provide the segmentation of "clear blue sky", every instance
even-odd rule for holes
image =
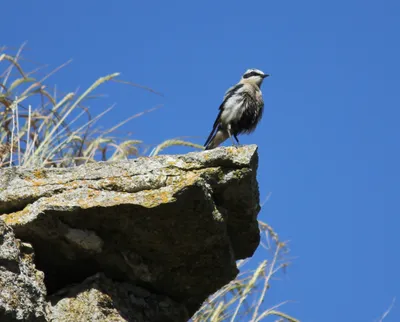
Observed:
[[[247,68],[258,68],[273,75],[264,82],[265,110],[263,121],[252,136],[242,136],[241,143],[256,143],[259,147],[260,160],[258,176],[262,198],[272,191],[271,198],[260,214],[260,219],[272,224],[284,240],[290,240],[292,256],[296,257],[288,273],[275,283],[268,304],[274,304],[286,298],[297,302],[285,305],[285,311],[305,321],[375,321],[387,308],[394,297],[400,297],[400,206],[400,133],[399,129],[400,111],[400,2],[395,0],[279,1],[102,1],[7,1],[1,4],[1,44],[15,47],[28,40],[25,57],[55,67],[72,58],[74,63],[57,74],[52,80],[64,91],[74,91],[79,85],[82,90],[99,77],[114,72],[122,72],[122,79],[150,86],[166,95],[162,97],[120,84],[108,84],[98,92],[110,94],[109,98],[92,103],[93,113],[101,112],[109,102],[117,102],[117,109],[105,119],[101,125],[110,126],[131,115],[161,103],[164,107],[131,122],[122,131],[132,131],[134,137],[153,144],[179,136],[191,136],[192,141],[203,143],[209,132],[225,90],[236,82]],[[399,302],[385,321],[400,321]]]

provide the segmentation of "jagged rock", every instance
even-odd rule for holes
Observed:
[[[106,277],[102,274],[98,274],[87,279],[81,284],[60,291],[56,294],[50,297],[50,318],[58,322],[81,321],[134,321],[138,322],[155,321],[164,322],[187,321],[189,318],[186,308],[181,304],[175,302],[165,296],[152,294],[146,290],[131,284],[114,282]]]
[[[45,273],[45,281],[48,293],[53,293],[72,283],[81,283],[87,278],[101,271],[114,282],[124,282],[146,289],[154,296],[167,296],[171,302],[185,306],[190,317],[208,296],[233,279],[238,272],[235,261],[252,255],[259,243],[259,231],[256,217],[260,208],[256,178],[257,158],[256,146],[245,146],[239,148],[231,147],[177,156],[163,156],[111,163],[99,163],[68,169],[33,169],[13,168],[0,171],[0,212],[4,221],[13,228],[17,237],[32,244],[35,250],[37,267]],[[92,292],[86,284],[80,288],[83,298]],[[109,288],[105,287],[100,292],[107,293]]]
[[[46,321],[45,316],[46,292],[43,273],[37,270],[33,262],[33,249],[29,244],[23,243],[16,239],[11,228],[6,225],[1,219],[0,222],[0,321]]]

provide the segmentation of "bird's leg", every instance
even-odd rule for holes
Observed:
[[[240,143],[238,139],[236,134],[233,134],[234,137],[238,145],[240,145]]]
[[[234,137],[237,142],[236,148],[237,147],[241,147],[242,146],[239,141],[236,134],[233,134]]]
[[[233,145],[235,146],[236,145],[232,137],[231,130],[231,126],[229,123],[227,126],[227,130],[230,140],[231,138],[232,144]],[[236,139],[236,134],[235,137]]]

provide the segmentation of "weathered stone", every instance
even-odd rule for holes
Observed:
[[[26,169],[20,168],[0,170],[0,212],[4,221],[13,228],[17,237],[32,244],[35,250],[37,267],[43,271],[48,292],[52,293],[72,283],[78,283],[101,271],[110,279],[142,287],[152,294],[163,294],[168,300],[185,306],[191,316],[204,299],[234,278],[238,272],[235,261],[252,255],[259,243],[259,231],[256,217],[260,208],[256,178],[257,154],[255,146],[231,147],[177,156],[163,156],[111,163],[99,163],[68,169]],[[80,286],[83,291],[86,286]]]
[[[106,277],[102,274],[97,274],[85,280],[82,284],[64,289],[50,297],[49,312],[49,318],[55,321],[60,322],[80,321],[85,322],[109,321],[166,322],[186,321],[190,318],[184,305],[176,303],[165,296],[151,294],[140,288],[127,283],[114,282]]]
[[[16,239],[12,230],[0,218],[0,321],[45,321],[46,290],[43,280],[43,273],[37,270],[33,262],[33,250],[29,244],[22,243]]]

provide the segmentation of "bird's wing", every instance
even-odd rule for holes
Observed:
[[[223,109],[223,107],[228,100],[244,86],[244,84],[240,84],[240,83],[228,89],[226,93],[225,94],[224,99],[222,103],[219,108],[219,109]]]
[[[219,107],[219,112],[213,125],[213,128],[211,132],[204,145],[205,146],[209,145],[208,144],[212,139],[212,138],[215,134],[219,124],[221,115],[224,109],[224,106],[229,99],[241,88],[243,87],[243,84],[237,84],[228,89],[224,96],[224,100],[223,101]]]

